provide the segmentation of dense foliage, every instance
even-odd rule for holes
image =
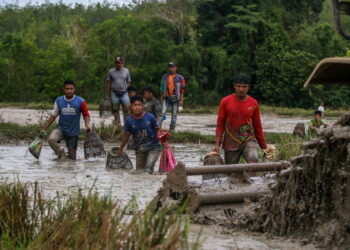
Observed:
[[[331,56],[345,56],[348,44],[335,31],[333,25],[330,21],[320,21],[320,15],[326,20],[331,20],[332,10],[323,6],[331,0],[215,0],[170,0],[166,1],[136,1],[130,6],[113,6],[107,3],[85,6],[81,5],[69,6],[62,4],[44,4],[39,6],[29,5],[23,8],[12,6],[6,6],[0,9],[0,101],[53,101],[62,91],[62,82],[69,77],[77,82],[78,93],[90,102],[97,102],[102,98],[107,71],[114,66],[113,58],[120,54],[126,59],[126,67],[130,70],[133,84],[139,89],[150,84],[157,90],[161,76],[166,72],[167,62],[172,61],[178,62],[180,72],[187,80],[186,103],[192,103],[217,105],[222,97],[232,92],[232,80],[234,75],[240,72],[245,72],[252,75],[253,85],[251,92],[261,103],[279,106],[314,108],[323,100],[328,107],[350,107],[350,89],[346,86],[312,86],[306,89],[302,87],[309,74],[320,59]]]

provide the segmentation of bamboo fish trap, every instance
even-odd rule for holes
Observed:
[[[209,152],[211,153],[207,153],[204,157],[203,164],[204,166],[211,165],[223,165],[224,163],[224,161],[220,155],[216,152]],[[202,175],[202,179],[205,180],[213,179],[217,179],[225,177],[225,175],[223,174],[204,174],[206,175]]]

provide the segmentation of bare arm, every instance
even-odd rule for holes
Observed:
[[[180,106],[183,106],[184,102],[184,93],[181,93],[180,91],[180,98],[179,102]]]
[[[43,131],[47,131],[47,130],[52,124],[55,120],[56,118],[56,116],[52,115],[51,115],[47,121],[44,126],[41,130]]]
[[[91,129],[90,121],[90,117],[88,116],[83,116],[83,118],[85,122],[85,126],[87,131],[90,131]]]
[[[118,152],[116,152],[118,156],[122,154],[123,150],[123,149],[127,143],[131,134],[131,133],[124,131],[122,139],[120,146],[120,148],[116,151]]]
[[[225,127],[226,118],[227,114],[226,115],[225,105],[223,101],[221,101],[220,104],[218,112],[218,114],[216,128],[216,143],[215,143],[213,151],[217,152],[218,154],[220,151],[220,147],[222,143],[222,138],[224,133]]]

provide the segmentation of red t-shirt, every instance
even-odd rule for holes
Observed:
[[[249,96],[244,101],[240,101],[235,97],[234,93],[222,99],[219,107],[216,130],[216,142],[221,141],[223,136],[224,138],[222,145],[222,148],[229,151],[234,151],[239,149],[247,142],[253,139],[256,140],[262,149],[266,149],[267,146],[262,128],[258,103],[253,97]]]

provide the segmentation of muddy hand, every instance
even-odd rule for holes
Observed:
[[[213,149],[213,152],[215,152],[219,153],[220,150],[218,145],[215,145]]]
[[[123,152],[122,149],[121,150],[120,148],[116,150],[116,155],[118,156],[122,155]]]
[[[39,134],[40,139],[41,138],[44,138],[47,134],[48,133],[44,130],[41,130]]]
[[[91,132],[91,130],[92,130],[90,125],[86,125],[86,132]]]

